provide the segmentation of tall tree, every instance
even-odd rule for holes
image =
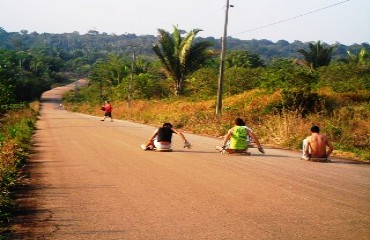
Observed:
[[[335,46],[333,46],[326,48],[322,45],[320,41],[316,42],[318,43],[309,43],[309,51],[302,49],[297,50],[297,52],[301,53],[303,56],[306,63],[310,66],[311,70],[315,69],[322,66],[326,66],[330,64],[332,57],[333,51],[335,50]]]
[[[195,29],[187,33],[185,37],[181,37],[181,31],[175,26],[172,34],[162,29],[158,29],[159,35],[159,43],[154,45],[153,46],[153,50],[160,60],[163,66],[166,76],[172,78],[175,82],[176,95],[183,95],[185,77],[186,78],[190,74],[199,69],[206,61],[210,56],[207,50],[212,44],[210,42],[204,41],[194,42],[195,36],[202,30],[198,29]]]

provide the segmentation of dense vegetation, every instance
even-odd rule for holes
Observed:
[[[20,177],[19,173],[25,161],[37,113],[29,107],[29,103],[39,98],[43,92],[57,85],[82,77],[89,77],[89,86],[67,94],[64,99],[71,110],[100,114],[99,107],[103,100],[108,99],[114,102],[114,116],[155,125],[165,121],[171,121],[179,128],[197,133],[218,136],[224,134],[236,116],[243,117],[259,136],[264,144],[297,149],[311,124],[319,124],[335,143],[336,154],[366,161],[370,161],[370,61],[369,57],[370,45],[365,43],[346,46],[338,43],[334,45],[318,42],[304,43],[297,41],[290,43],[284,40],[274,43],[267,40],[242,40],[228,38],[223,87],[224,106],[222,115],[215,115],[215,103],[219,64],[219,39],[197,37],[198,29],[186,33],[176,28],[170,33],[160,28],[158,36],[137,36],[133,34],[116,35],[91,31],[81,36],[78,32],[59,34],[29,32],[25,30],[18,32],[7,32],[0,27],[0,138],[1,158],[0,167],[1,193],[0,222],[5,223],[9,217],[7,209],[11,206],[10,196],[13,185]]]
[[[99,32],[91,29],[87,34],[81,34],[78,32],[60,34],[29,32],[26,29],[19,32],[8,32],[0,27],[0,49],[4,49],[20,51],[27,51],[35,47],[49,47],[56,50],[60,58],[68,63],[66,67],[83,72],[86,71],[86,65],[93,64],[97,59],[112,53],[124,56],[130,56],[134,49],[141,55],[152,59],[156,56],[152,49],[152,45],[158,43],[158,36],[148,35],[144,35],[138,36],[134,34],[126,34],[118,35]],[[285,40],[280,40],[275,43],[266,39],[262,40],[244,40],[228,37],[227,46],[228,50],[244,50],[258,55],[267,63],[276,58],[299,58],[302,56],[296,52],[299,49],[306,49],[308,44],[300,41],[295,41],[291,43]],[[333,55],[333,59],[338,60],[338,59],[347,58],[347,51],[357,54],[363,48],[370,50],[369,42],[348,46],[338,43],[336,45],[336,49]],[[216,52],[220,50],[220,39],[216,39],[212,37],[205,38],[197,37],[194,41],[206,41],[211,43]],[[323,43],[326,48],[328,44]]]
[[[11,213],[14,208],[13,196],[16,185],[21,180],[23,175],[22,170],[27,159],[31,147],[30,140],[35,129],[35,123],[37,119],[38,103],[36,102],[31,105],[25,105],[15,110],[11,110],[1,117],[0,122],[1,131],[0,134],[0,148],[1,152],[0,159],[0,215],[0,239],[1,237],[1,233],[7,229],[7,223],[11,220],[12,216]]]

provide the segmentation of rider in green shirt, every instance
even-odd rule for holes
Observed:
[[[232,149],[239,150],[243,150],[247,148],[247,132],[245,127],[236,125],[235,127],[234,125],[232,132],[231,130],[230,144],[230,148]]]
[[[225,136],[222,149],[230,153],[238,152],[243,151],[247,152],[249,143],[248,140],[248,136],[250,136],[258,146],[258,150],[262,153],[265,153],[257,137],[250,129],[245,126],[245,122],[240,118],[236,118],[234,124],[235,122],[235,126],[229,130],[226,136]],[[228,148],[226,147],[228,142],[229,141],[230,141],[230,145]]]

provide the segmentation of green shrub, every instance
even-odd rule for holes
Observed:
[[[37,113],[30,108],[25,108],[20,110],[8,112],[1,120],[2,126],[0,134],[0,148],[1,152],[0,157],[0,226],[0,232],[4,230],[11,216],[11,210],[13,206],[13,202],[11,198],[11,195],[13,188],[18,182],[21,175],[21,170],[25,163],[28,156],[28,151],[30,148],[30,142],[33,132],[35,129],[35,124],[37,117]]]

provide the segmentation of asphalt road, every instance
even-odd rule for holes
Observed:
[[[298,152],[266,148],[266,155],[260,154],[257,149],[251,149],[252,156],[230,156],[217,153],[212,149],[221,143],[220,139],[184,133],[193,146],[192,150],[184,149],[179,137],[174,136],[174,152],[158,152],[142,151],[139,146],[155,131],[153,127],[120,120],[100,122],[101,117],[68,112],[59,107],[60,94],[74,85],[54,89],[44,94],[38,129],[34,138],[35,148],[28,169],[30,173],[30,184],[19,197],[19,203],[23,208],[14,228],[12,239],[197,239],[365,239],[370,240],[370,165],[333,158],[333,163],[318,163],[302,161]]]

